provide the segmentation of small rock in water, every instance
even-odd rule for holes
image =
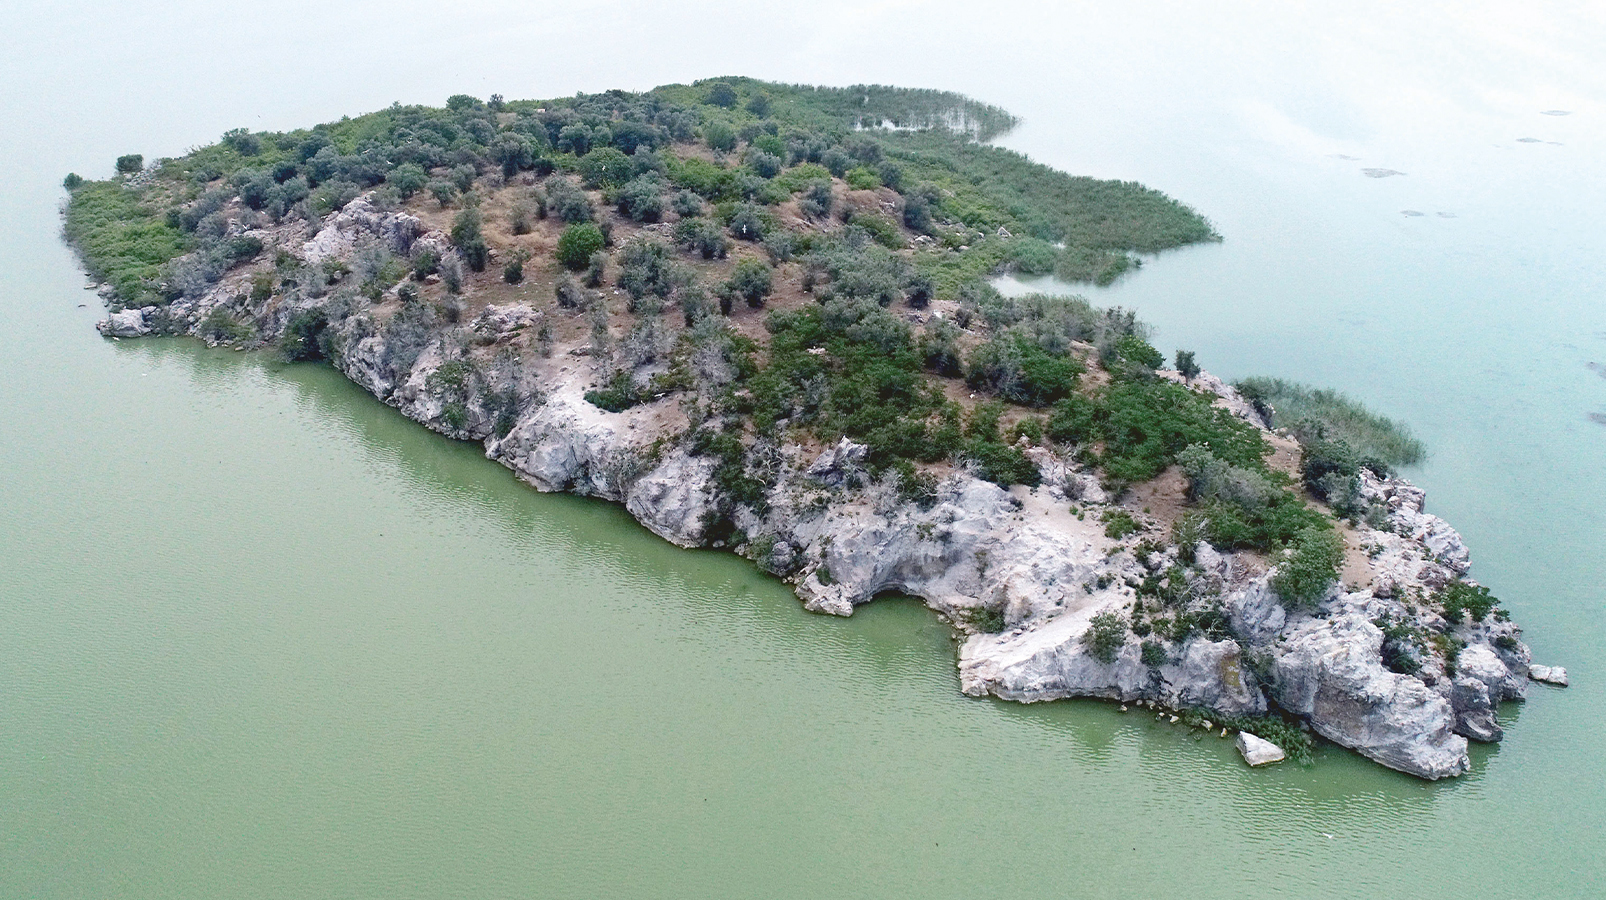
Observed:
[[[1556,667],[1532,664],[1529,670],[1529,677],[1533,680],[1564,687],[1568,685],[1568,676],[1564,667]]]
[[[1213,727],[1213,723],[1206,719],[1202,724],[1202,728],[1206,731],[1210,731]]]
[[[1385,168],[1364,168],[1360,171],[1367,177],[1372,178],[1384,178],[1397,175],[1405,175],[1406,173],[1391,169]]]
[[[1541,114],[1549,116],[1566,116],[1571,114],[1571,112],[1566,110],[1546,110],[1541,112]]]
[[[1175,724],[1179,721],[1179,716],[1173,715],[1169,717],[1169,724]]]
[[[1256,767],[1282,761],[1287,757],[1282,748],[1248,732],[1240,732],[1235,745],[1248,765]]]
[[[1124,704],[1119,707],[1119,711],[1124,712],[1128,711],[1128,707]]]
[[[1409,217],[1420,217],[1424,216],[1424,212],[1408,209],[1406,210],[1402,210],[1402,215]]]
[[[1524,137],[1516,139],[1517,142],[1526,143],[1541,143],[1542,139],[1531,137]]]
[[[1228,729],[1225,727],[1223,727],[1220,733],[1219,737],[1224,738],[1228,737]]]

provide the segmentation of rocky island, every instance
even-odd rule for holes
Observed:
[[[537,489],[604,497],[677,546],[729,548],[792,584],[809,610],[842,615],[888,591],[918,596],[963,635],[958,664],[963,691],[1025,702],[1093,696],[1164,711],[1197,727],[1240,731],[1246,758],[1308,757],[1313,733],[1400,771],[1432,780],[1468,771],[1468,740],[1499,741],[1498,703],[1523,697],[1531,677],[1566,678],[1531,661],[1518,629],[1485,588],[1468,579],[1468,548],[1395,470],[1423,452],[1404,430],[1339,395],[1266,378],[1223,384],[1181,350],[1169,367],[1132,313],[1067,296],[1002,296],[988,280],[1009,271],[1103,284],[1130,275],[1145,253],[1221,238],[1194,210],[1142,185],[1069,176],[988,143],[1016,123],[1008,112],[949,93],[870,86],[820,88],[729,78],[531,102],[452,96],[445,108],[402,106],[285,134],[231,131],[217,144],[153,163],[127,155],[104,182],[69,176],[64,228],[109,307],[100,330],[111,339],[174,334],[328,363],[400,413],[452,438],[474,441]]]

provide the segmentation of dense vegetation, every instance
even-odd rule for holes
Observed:
[[[1095,308],[1080,298],[1000,295],[985,279],[1008,270],[1105,283],[1138,264],[1136,255],[1219,237],[1189,208],[1143,185],[1070,176],[984,142],[1014,126],[1009,113],[953,94],[876,86],[830,89],[723,78],[635,93],[615,91],[535,102],[453,96],[443,109],[406,105],[289,133],[229,131],[219,143],[147,167],[138,155],[120,158],[113,181],[67,180],[66,234],[121,305],[160,305],[200,296],[235,269],[248,271],[253,303],[278,293],[301,301],[282,343],[286,359],[331,357],[330,329],[366,303],[399,302],[383,325],[394,366],[410,365],[434,329],[461,324],[467,292],[481,275],[515,288],[540,281],[558,310],[585,321],[607,376],[586,398],[612,412],[677,392],[692,421],[686,440],[716,460],[724,528],[738,507],[762,510],[774,476],[773,449],[783,438],[864,443],[866,476],[891,480],[906,498],[929,501],[942,468],[958,465],[1001,485],[1038,483],[1029,448],[1045,446],[1095,467],[1116,494],[1177,466],[1188,478],[1188,513],[1175,527],[1177,542],[1290,553],[1278,588],[1292,604],[1317,600],[1335,575],[1331,522],[1308,498],[1354,516],[1357,472],[1415,461],[1421,446],[1340,396],[1272,381],[1247,382],[1245,392],[1308,444],[1299,482],[1269,467],[1262,434],[1213,404],[1213,397],[1158,373],[1164,361],[1130,311]],[[366,246],[350,261],[308,265],[290,253],[263,254],[262,230],[293,225],[307,232],[362,194],[377,208],[433,212],[449,221],[450,248],[401,255]],[[1175,602],[1181,581],[1169,579],[1146,590],[1170,603],[1168,633],[1216,628],[1216,617]],[[246,327],[227,310],[213,310],[206,333],[226,341]],[[764,310],[762,343],[743,336],[728,317]],[[1148,527],[1123,511],[1105,523],[1109,536],[1124,540]],[[547,231],[548,259],[497,235]],[[467,375],[453,404],[454,429],[466,421]],[[602,290],[610,285],[626,297],[623,326]],[[511,422],[516,395],[503,402],[498,428]],[[1178,368],[1197,375],[1193,354],[1178,354]],[[1165,629],[1140,616],[1132,627]]]

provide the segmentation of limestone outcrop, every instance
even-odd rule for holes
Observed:
[[[1111,504],[1094,473],[1041,447],[1028,451],[1043,476],[1041,487],[1006,489],[957,470],[927,496],[910,500],[864,470],[865,448],[845,439],[824,448],[774,447],[764,503],[732,509],[721,498],[716,459],[696,454],[682,439],[688,415],[671,396],[608,413],[585,398],[608,374],[603,363],[578,353],[524,360],[518,371],[481,365],[471,379],[452,368],[473,354],[527,347],[544,314],[525,305],[489,305],[461,323],[439,323],[402,340],[371,303],[360,301],[327,327],[332,361],[352,381],[412,419],[449,436],[483,442],[487,455],[539,490],[571,492],[618,502],[653,532],[682,547],[729,546],[792,583],[808,610],[843,615],[889,590],[916,596],[966,634],[957,658],[962,691],[1025,702],[1092,696],[1244,718],[1281,711],[1326,738],[1393,768],[1432,780],[1468,771],[1467,740],[1499,740],[1498,703],[1523,697],[1529,677],[1565,684],[1565,672],[1532,665],[1514,624],[1501,620],[1447,622],[1423,599],[1468,572],[1470,554],[1453,527],[1425,510],[1424,492],[1405,481],[1363,476],[1362,497],[1384,512],[1376,527],[1357,526],[1350,541],[1369,560],[1370,583],[1334,588],[1316,608],[1292,609],[1275,594],[1267,564],[1200,544],[1188,553],[1201,600],[1188,612],[1204,624],[1180,639],[1129,632],[1112,655],[1092,650],[1086,636],[1100,614],[1130,616],[1139,600],[1137,586],[1179,562],[1181,547],[1147,548],[1109,536],[1097,513]],[[113,311],[99,327],[109,337],[178,332],[207,338],[218,308],[252,329],[257,345],[279,338],[296,312],[318,306],[318,298],[253,298],[247,286],[226,278],[204,295],[159,309]],[[346,257],[375,241],[399,253],[420,243],[444,250],[446,239],[407,214],[382,211],[359,198],[310,235],[269,234],[267,243],[317,263]],[[1189,382],[1220,397],[1218,405],[1263,428],[1253,405],[1205,372]],[[1283,751],[1245,733],[1239,744],[1251,766]]]

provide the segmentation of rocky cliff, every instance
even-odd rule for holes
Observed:
[[[609,413],[584,398],[609,372],[579,346],[536,352],[532,337],[550,314],[525,305],[486,306],[474,316],[410,331],[381,327],[399,304],[393,288],[387,297],[344,297],[318,332],[331,362],[355,382],[405,415],[445,435],[484,443],[486,454],[541,491],[570,491],[621,503],[649,529],[681,547],[728,545],[792,584],[809,610],[844,615],[885,591],[917,596],[967,634],[957,660],[964,692],[1026,702],[1090,696],[1246,717],[1281,710],[1328,739],[1401,771],[1432,780],[1468,771],[1467,740],[1500,740],[1496,705],[1524,695],[1530,658],[1509,620],[1448,621],[1423,599],[1467,573],[1469,554],[1451,526],[1425,511],[1423,492],[1403,481],[1364,477],[1363,497],[1386,513],[1344,535],[1361,570],[1311,609],[1290,610],[1269,586],[1278,560],[1110,537],[1100,514],[1115,508],[1094,474],[1042,447],[1028,451],[1043,476],[1040,486],[1005,489],[959,470],[947,475],[928,496],[911,500],[865,470],[865,448],[844,439],[831,446],[779,445],[764,447],[768,489],[762,503],[722,508],[716,461],[681,441],[687,413],[673,394]],[[279,338],[299,312],[332,310],[330,298],[307,294],[261,296],[239,274],[167,306],[114,310],[99,327],[109,337],[188,333],[217,342],[219,321],[235,324],[228,340],[260,346]],[[447,250],[446,237],[405,212],[383,211],[360,198],[308,235],[287,228],[254,232],[269,248],[309,263],[340,261],[375,241],[402,255],[421,245]],[[1110,611],[1133,617],[1144,581],[1178,567],[1185,556],[1195,607],[1179,612],[1213,623],[1177,640],[1128,632],[1110,657],[1085,639],[1095,617]],[[1263,428],[1253,407],[1222,382],[1203,374],[1190,383],[1219,396],[1219,406]],[[724,508],[735,528],[712,528]],[[480,359],[471,378],[456,363]]]

